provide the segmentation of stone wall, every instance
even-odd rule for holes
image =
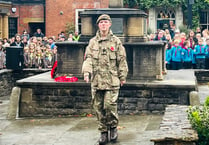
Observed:
[[[38,85],[34,83],[29,86],[26,84],[20,84],[21,90],[20,102],[19,115],[21,117],[50,117],[63,116],[80,115],[85,114],[94,113],[91,106],[91,99],[90,84],[86,84],[85,82],[78,82],[74,83],[56,83],[40,84]],[[153,86],[147,86],[143,84],[133,84],[129,82],[125,86],[121,88],[119,95],[118,104],[118,110],[119,114],[132,114],[155,113],[163,113],[166,105],[171,104],[176,104],[189,105],[189,92],[195,89],[190,88],[178,87],[171,87],[170,89],[168,85],[166,89],[159,85]]]
[[[25,69],[17,71],[5,69],[1,70],[0,71],[0,100],[1,98],[5,98],[9,99],[9,94],[10,96],[13,87],[16,86],[16,81],[20,79],[21,79],[38,74],[48,71],[50,70],[43,70],[45,69],[40,70],[36,69]]]
[[[160,128],[156,134],[152,137],[151,141],[153,141],[155,145],[196,145],[196,141],[198,140],[198,135],[196,131],[192,129],[192,127],[188,119],[187,114],[188,106],[180,105],[170,105],[166,107],[166,109],[165,113],[163,117],[162,123],[160,124]]]
[[[208,83],[209,81],[209,70],[195,70],[195,75],[198,82],[199,83]]]

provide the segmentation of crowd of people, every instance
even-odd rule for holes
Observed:
[[[188,34],[177,29],[173,21],[170,21],[167,29],[162,30],[158,30],[157,33],[150,34],[148,37],[150,41],[162,41],[166,42],[166,46],[165,58],[166,68],[174,70],[183,69],[209,69],[209,33],[208,29],[202,30],[198,27],[196,31],[190,30]],[[57,40],[55,36],[50,37],[46,37],[41,31],[41,29],[37,29],[37,30],[31,37],[25,29],[21,35],[17,34],[13,37],[9,39],[3,38],[0,42],[0,69],[6,68],[6,48],[12,46],[16,46],[23,47],[24,53],[24,68],[52,68],[53,64],[57,59],[57,47],[54,42],[61,41],[79,41],[80,37],[77,31],[73,34],[70,34],[66,37],[64,32],[59,33],[57,38]]]
[[[174,70],[183,69],[209,69],[209,33],[208,29],[201,30],[199,27],[195,31],[191,30],[190,29],[187,35],[185,32],[180,32],[180,30],[176,28],[174,23],[173,25],[173,21],[170,21],[170,24],[168,28],[164,30],[158,30],[157,34],[150,34],[149,36],[149,40],[152,41],[165,41],[166,43],[165,61],[167,70],[168,69]]]
[[[10,39],[4,38],[0,41],[0,69],[2,69],[6,68],[6,58],[8,59],[10,58],[6,57],[6,52],[7,48],[11,46],[15,46],[22,47],[24,52],[23,56],[24,60],[24,68],[36,68],[40,69],[45,68],[52,68],[52,67],[54,63],[57,59],[57,47],[54,42],[61,41],[79,41],[80,36],[76,31],[75,34],[71,34],[70,33],[68,37],[66,37],[64,32],[59,33],[57,38],[54,36],[50,37],[46,37],[42,32],[41,29],[37,29],[37,31],[31,36],[28,34],[26,30],[24,30],[22,35],[18,34],[11,38]]]

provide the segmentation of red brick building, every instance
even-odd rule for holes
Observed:
[[[27,30],[32,36],[34,32],[35,32],[37,28],[41,28],[42,32],[47,36],[57,36],[61,31],[65,31],[67,23],[72,24],[75,26],[75,27],[77,31],[79,23],[78,21],[79,17],[78,16],[80,11],[84,9],[101,8],[107,8],[109,4],[109,0],[10,0],[10,6],[8,16],[8,34],[3,36],[13,37],[16,33],[22,34],[23,30]],[[8,0],[4,0],[2,1],[7,1],[8,3]],[[1,9],[1,4],[0,7]]]
[[[66,24],[69,23],[73,22],[76,26],[77,30],[78,22],[78,15],[79,11],[82,11],[82,9],[102,8],[108,8],[109,2],[108,0],[61,0],[63,1],[57,0],[46,0],[46,26],[46,35],[49,36],[53,35],[57,36],[61,31],[65,31]]]

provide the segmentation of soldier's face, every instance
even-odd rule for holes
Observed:
[[[100,20],[100,21],[98,25],[100,31],[108,31],[111,26],[111,22],[108,20]]]

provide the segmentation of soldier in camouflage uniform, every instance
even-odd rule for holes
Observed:
[[[117,107],[117,102],[119,91],[120,85],[122,86],[126,81],[127,74],[128,72],[128,68],[126,60],[126,54],[125,49],[122,44],[120,40],[114,35],[110,29],[111,24],[111,19],[109,15],[103,14],[98,18],[97,23],[99,29],[97,32],[95,37],[90,40],[89,44],[86,49],[82,71],[84,74],[84,80],[89,83],[89,76],[91,76],[91,84],[92,98],[93,106],[96,112],[99,123],[99,127],[97,128],[101,131],[101,136],[98,142],[100,145],[108,143],[108,130],[110,133],[110,141],[115,142],[118,136],[117,131],[118,120]]]

